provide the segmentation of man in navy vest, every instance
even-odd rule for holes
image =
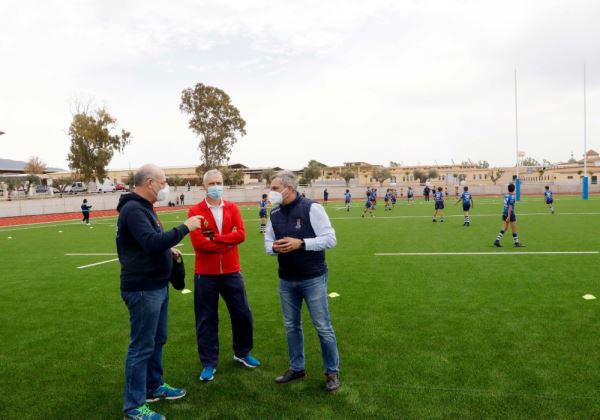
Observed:
[[[283,384],[305,377],[304,341],[301,320],[302,301],[305,301],[319,337],[326,379],[325,390],[333,393],[340,387],[339,374],[339,359],[336,338],[331,324],[327,298],[327,286],[328,274],[324,250],[336,246],[336,236],[327,214],[321,205],[306,198],[298,193],[296,175],[287,171],[281,171],[271,178],[269,200],[273,206],[265,233],[265,250],[270,255],[277,255],[279,266],[279,291],[288,344],[290,367],[285,373],[275,379],[276,383]]]

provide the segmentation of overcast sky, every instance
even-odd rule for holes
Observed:
[[[312,158],[333,166],[351,160],[388,165],[391,160],[407,164],[446,163],[484,159],[495,165],[512,165],[515,159],[514,68],[518,73],[520,148],[534,158],[558,161],[583,154],[583,63],[587,65],[589,148],[600,149],[600,2],[591,0],[443,1],[236,0],[214,1],[54,1],[2,0],[0,7],[0,127],[0,158],[24,160],[35,154],[51,166],[65,167],[70,142],[67,133],[74,99],[92,100],[106,107],[132,135],[132,143],[109,164],[112,169],[152,162],[165,166],[199,164],[198,142],[178,108],[181,91],[199,82],[225,89],[247,123],[247,135],[236,144],[230,162],[256,166],[302,167]]]

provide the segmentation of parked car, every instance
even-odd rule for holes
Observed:
[[[37,194],[41,194],[48,193],[49,191],[48,187],[44,185],[37,185],[35,188],[35,193]]]
[[[64,192],[70,194],[75,194],[88,191],[87,185],[85,183],[81,182],[75,182],[65,188]]]
[[[122,183],[119,183],[115,185],[116,191],[129,191],[129,186]]]

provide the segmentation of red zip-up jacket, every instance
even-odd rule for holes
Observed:
[[[245,240],[245,229],[242,217],[239,209],[235,203],[223,200],[223,216],[222,229],[220,235],[213,215],[205,199],[190,208],[187,216],[202,216],[201,228],[190,233],[190,238],[195,251],[195,273],[210,275],[229,274],[239,272],[240,268],[238,245]],[[211,228],[214,233],[214,240],[210,239],[205,235]]]

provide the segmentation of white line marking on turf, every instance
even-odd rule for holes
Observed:
[[[539,252],[531,251],[516,252],[514,251],[507,252],[499,251],[497,252],[440,252],[404,253],[401,252],[397,253],[375,253],[374,256],[461,256],[466,255],[470,256],[475,255],[574,255],[579,255],[600,254],[600,251],[537,251]]]
[[[77,267],[77,269],[83,269],[91,267],[108,263],[116,261],[118,261],[118,258],[114,258],[116,259],[112,259],[95,263]]]

